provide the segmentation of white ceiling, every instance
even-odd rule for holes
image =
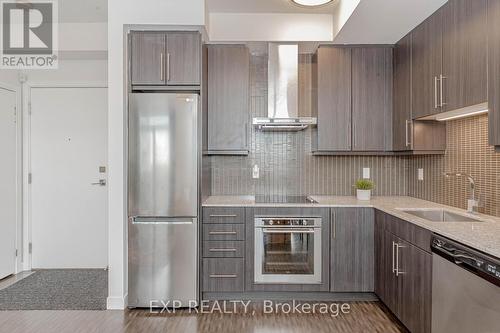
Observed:
[[[221,12],[222,13],[299,13],[322,14],[331,14],[338,1],[339,0],[335,0],[331,3],[317,8],[305,8],[293,4],[291,0],[206,0],[207,9],[209,13]]]
[[[339,44],[394,44],[434,12],[447,2],[447,0],[361,0],[357,7],[334,39],[334,43]]]
[[[58,0],[59,22],[64,23],[77,23],[94,22],[92,23],[101,22],[107,22],[107,0]]]

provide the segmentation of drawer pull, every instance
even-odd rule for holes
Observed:
[[[210,217],[217,217],[226,218],[233,217],[237,217],[237,215],[233,214],[229,214],[227,215],[210,215]]]
[[[238,233],[235,231],[211,231],[210,230],[209,235],[235,235]]]
[[[210,247],[209,252],[235,252],[238,250],[234,248],[211,248]]]
[[[212,278],[236,278],[238,277],[237,274],[210,274],[209,277]]]

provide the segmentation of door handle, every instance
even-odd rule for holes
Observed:
[[[409,137],[409,131],[408,133],[409,125],[410,121],[409,120],[405,120],[405,145],[407,148],[410,144]]]
[[[401,271],[399,269],[399,249],[405,247],[397,243],[395,243],[396,253],[396,262],[395,273],[397,278],[399,275],[405,273]]]
[[[169,82],[170,80],[170,54],[171,53],[167,52],[167,76],[166,81]]]
[[[446,79],[446,77],[441,74],[440,77],[440,107],[442,107],[447,104],[444,102],[443,91],[444,79]]]
[[[91,183],[91,185],[102,186],[106,186],[107,182],[106,183],[106,179],[99,179],[99,181],[94,183]]]
[[[438,78],[436,75],[434,78],[434,107],[436,110],[439,106],[438,99],[438,91],[437,93],[438,85]]]
[[[163,51],[160,55],[160,81],[164,81],[164,56]]]
[[[336,237],[336,213],[335,209],[332,209],[331,211],[332,229],[332,238],[335,239]]]
[[[392,273],[395,273],[396,270],[395,265],[395,248],[396,244],[393,240],[392,242]]]

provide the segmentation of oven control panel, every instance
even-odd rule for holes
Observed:
[[[270,226],[275,227],[321,227],[321,218],[291,217],[255,217],[255,227],[268,227]]]

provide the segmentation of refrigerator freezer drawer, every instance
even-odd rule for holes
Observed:
[[[182,307],[189,307],[198,299],[197,242],[197,229],[198,223],[197,219],[159,218],[155,223],[154,218],[131,218],[129,222],[129,295],[128,299],[130,307],[139,307],[162,306],[161,301],[179,301],[178,305]]]

